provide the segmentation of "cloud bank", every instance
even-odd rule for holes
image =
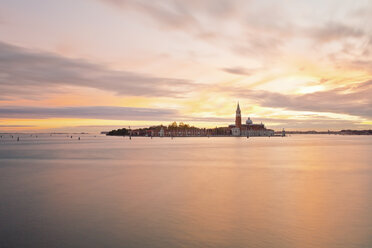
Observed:
[[[6,98],[7,96],[38,95],[47,91],[51,91],[64,86],[87,87],[106,91],[110,91],[120,95],[140,96],[181,97],[191,90],[196,88],[197,86],[187,80],[155,77],[132,72],[111,70],[101,65],[91,63],[84,60],[66,58],[55,54],[43,52],[37,52],[0,42],[0,84],[1,98]]]
[[[252,100],[264,107],[279,108],[290,110],[300,111],[323,112],[345,114],[367,118],[372,118],[372,79],[363,83],[357,84],[352,86],[342,87],[326,91],[321,91],[309,94],[299,95],[289,95],[261,90],[249,90],[235,89],[233,94],[240,97]]]
[[[0,118],[8,119],[9,118],[21,118],[23,119],[28,118],[32,119],[55,118],[68,118],[91,119],[121,120],[171,120],[177,115],[177,111],[169,109],[134,108],[128,107],[102,106],[74,107],[46,107],[9,106],[5,107],[0,107]]]

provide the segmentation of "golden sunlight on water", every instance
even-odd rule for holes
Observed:
[[[129,138],[81,135],[81,140],[68,138],[64,135],[41,135],[37,138],[23,135],[18,143],[9,137],[2,138],[0,145],[0,247],[302,247],[306,248],[325,247],[372,247],[372,166],[372,141],[370,137],[315,135],[267,138],[155,138]]]

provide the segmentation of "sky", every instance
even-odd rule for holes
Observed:
[[[138,127],[162,124],[166,125],[174,121],[187,123],[201,127],[225,126],[234,122],[236,105],[239,100],[244,122],[248,116],[255,122],[262,122],[269,128],[276,130],[317,130],[372,129],[372,2],[368,0],[288,0],[284,1],[264,0],[154,0],[0,0],[0,132],[40,132],[45,131],[96,132],[131,126]]]

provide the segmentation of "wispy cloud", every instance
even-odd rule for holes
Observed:
[[[102,0],[103,2],[108,3],[125,10],[134,10],[143,13],[149,17],[162,27],[171,29],[180,30],[195,30],[202,29],[201,25],[194,15],[192,11],[189,10],[188,5],[180,1],[166,1],[164,2],[156,1],[116,0]]]
[[[107,3],[125,10],[135,10],[149,17],[163,28],[178,30],[184,30],[191,31],[199,35],[204,33],[206,29],[204,26],[200,17],[225,18],[232,15],[237,8],[237,1],[233,0],[228,1],[226,0],[187,1],[177,0],[153,1],[139,0],[101,0],[102,2]]]
[[[225,67],[227,68],[222,68],[223,71],[233,74],[243,75],[247,76],[252,75],[253,71],[247,68],[241,67]]]
[[[262,56],[264,54],[272,54],[277,51],[282,41],[281,35],[285,34],[288,38],[292,28],[290,23],[287,19],[284,9],[278,4],[262,4],[252,1],[226,0],[185,1],[181,0],[149,1],[142,0],[99,0],[102,2],[118,8],[124,11],[135,11],[150,19],[157,25],[164,29],[182,32],[187,34],[197,39],[206,41],[210,44],[213,40],[213,45],[224,46],[224,49],[230,49],[233,54],[244,56],[249,55]],[[233,21],[237,33],[232,34],[225,24],[229,21]],[[266,15],[269,18],[261,18]]]
[[[309,33],[309,35],[317,41],[320,42],[329,42],[342,39],[349,38],[359,38],[364,36],[365,35],[363,30],[352,26],[343,24],[338,22],[328,22],[321,25],[323,26],[318,27],[314,27],[310,28]]]

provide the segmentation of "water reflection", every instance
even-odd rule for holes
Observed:
[[[315,136],[293,136],[289,138],[253,138],[249,139],[229,138],[197,138],[155,139],[135,138],[131,140],[114,137],[83,137],[80,141],[59,137],[41,137],[39,142],[22,138],[18,143],[4,142],[0,144],[0,196],[3,201],[0,205],[0,247],[218,247],[370,247],[372,243],[372,221],[370,217],[372,180],[372,159],[368,152],[372,146],[372,140],[368,137],[336,136]]]

